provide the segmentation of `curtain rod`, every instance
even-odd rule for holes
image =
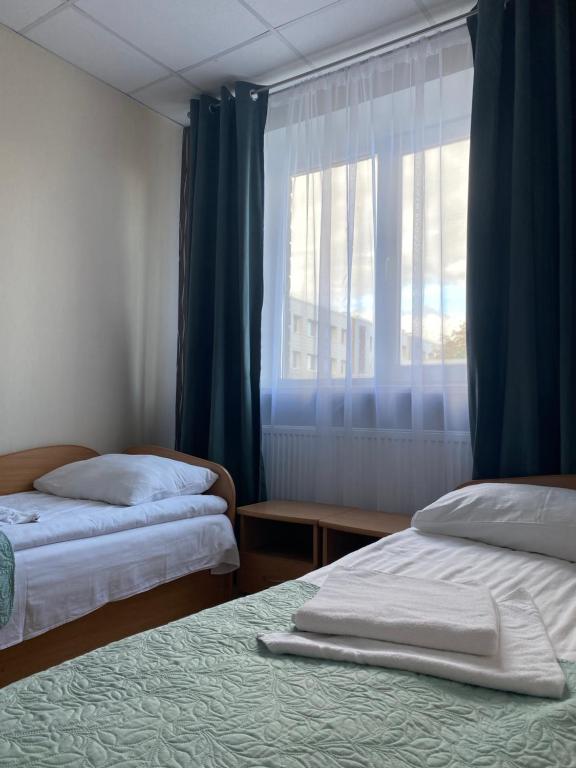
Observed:
[[[304,73],[281,80],[266,86],[262,86],[250,91],[251,98],[256,101],[260,92],[285,90],[293,84],[304,80],[336,67],[375,55],[387,49],[420,37],[424,37],[428,34],[446,26],[455,26],[478,14],[478,10],[475,6],[472,10],[460,14],[450,19],[444,20],[369,48],[361,52],[347,56],[330,63],[319,66]],[[210,105],[210,111],[220,108],[220,104],[217,102]],[[192,114],[188,112],[188,118]]]
[[[290,85],[314,76],[332,68],[341,66],[359,59],[367,58],[387,49],[416,38],[425,36],[430,33],[449,25],[455,25],[477,15],[478,11],[475,6],[473,9],[449,19],[436,23],[377,45],[360,52],[342,58],[330,63],[319,66],[304,73],[281,80],[266,86],[262,86],[250,92],[254,99],[259,92],[283,90]]]

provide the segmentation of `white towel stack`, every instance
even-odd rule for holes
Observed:
[[[561,698],[565,687],[565,676],[557,661],[539,612],[526,591],[518,590],[495,603],[489,590],[478,584],[423,580],[379,572],[339,569],[332,574],[315,596],[294,614],[295,632],[261,634],[258,639],[274,654],[291,654],[407,670],[480,686],[544,697]]]
[[[293,621],[298,630],[317,633],[352,636],[431,648],[484,655],[492,655],[497,651],[499,638],[499,620],[497,611],[489,589],[476,583],[463,584],[437,580],[424,580],[380,572],[340,568],[330,575],[319,592],[294,614]]]

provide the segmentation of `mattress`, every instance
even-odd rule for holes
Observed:
[[[119,600],[197,571],[209,569],[216,574],[227,573],[238,567],[239,555],[231,522],[225,514],[226,502],[215,496],[185,496],[133,507],[114,507],[96,502],[80,502],[33,492],[2,497],[4,504],[19,508],[36,508],[40,516],[39,523],[2,527],[15,547],[15,583],[14,606],[10,620],[0,631],[0,649],[33,637],[93,611],[111,601]],[[131,519],[134,527],[124,528]],[[128,517],[121,521],[121,512]]]

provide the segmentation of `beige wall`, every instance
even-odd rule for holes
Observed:
[[[142,439],[172,445],[177,331],[178,228],[181,128],[0,26],[0,453],[51,443],[78,442],[102,451],[117,450]]]

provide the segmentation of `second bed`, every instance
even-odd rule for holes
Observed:
[[[231,597],[231,573],[238,567],[239,557],[232,523],[234,516],[234,486],[223,468],[214,466],[219,475],[215,488],[204,494],[179,496],[121,508],[100,502],[63,498],[32,490],[0,496],[0,505],[22,512],[35,512],[39,522],[1,526],[13,546],[15,562],[14,603],[10,620],[0,631],[0,685],[119,638],[224,601]],[[49,448],[32,450],[21,455],[51,456],[60,451],[51,466],[64,464],[77,450],[90,451],[69,446],[67,450]],[[135,453],[153,453],[182,460],[182,454],[151,446],[131,449]],[[0,475],[4,464],[16,455],[0,457]]]

